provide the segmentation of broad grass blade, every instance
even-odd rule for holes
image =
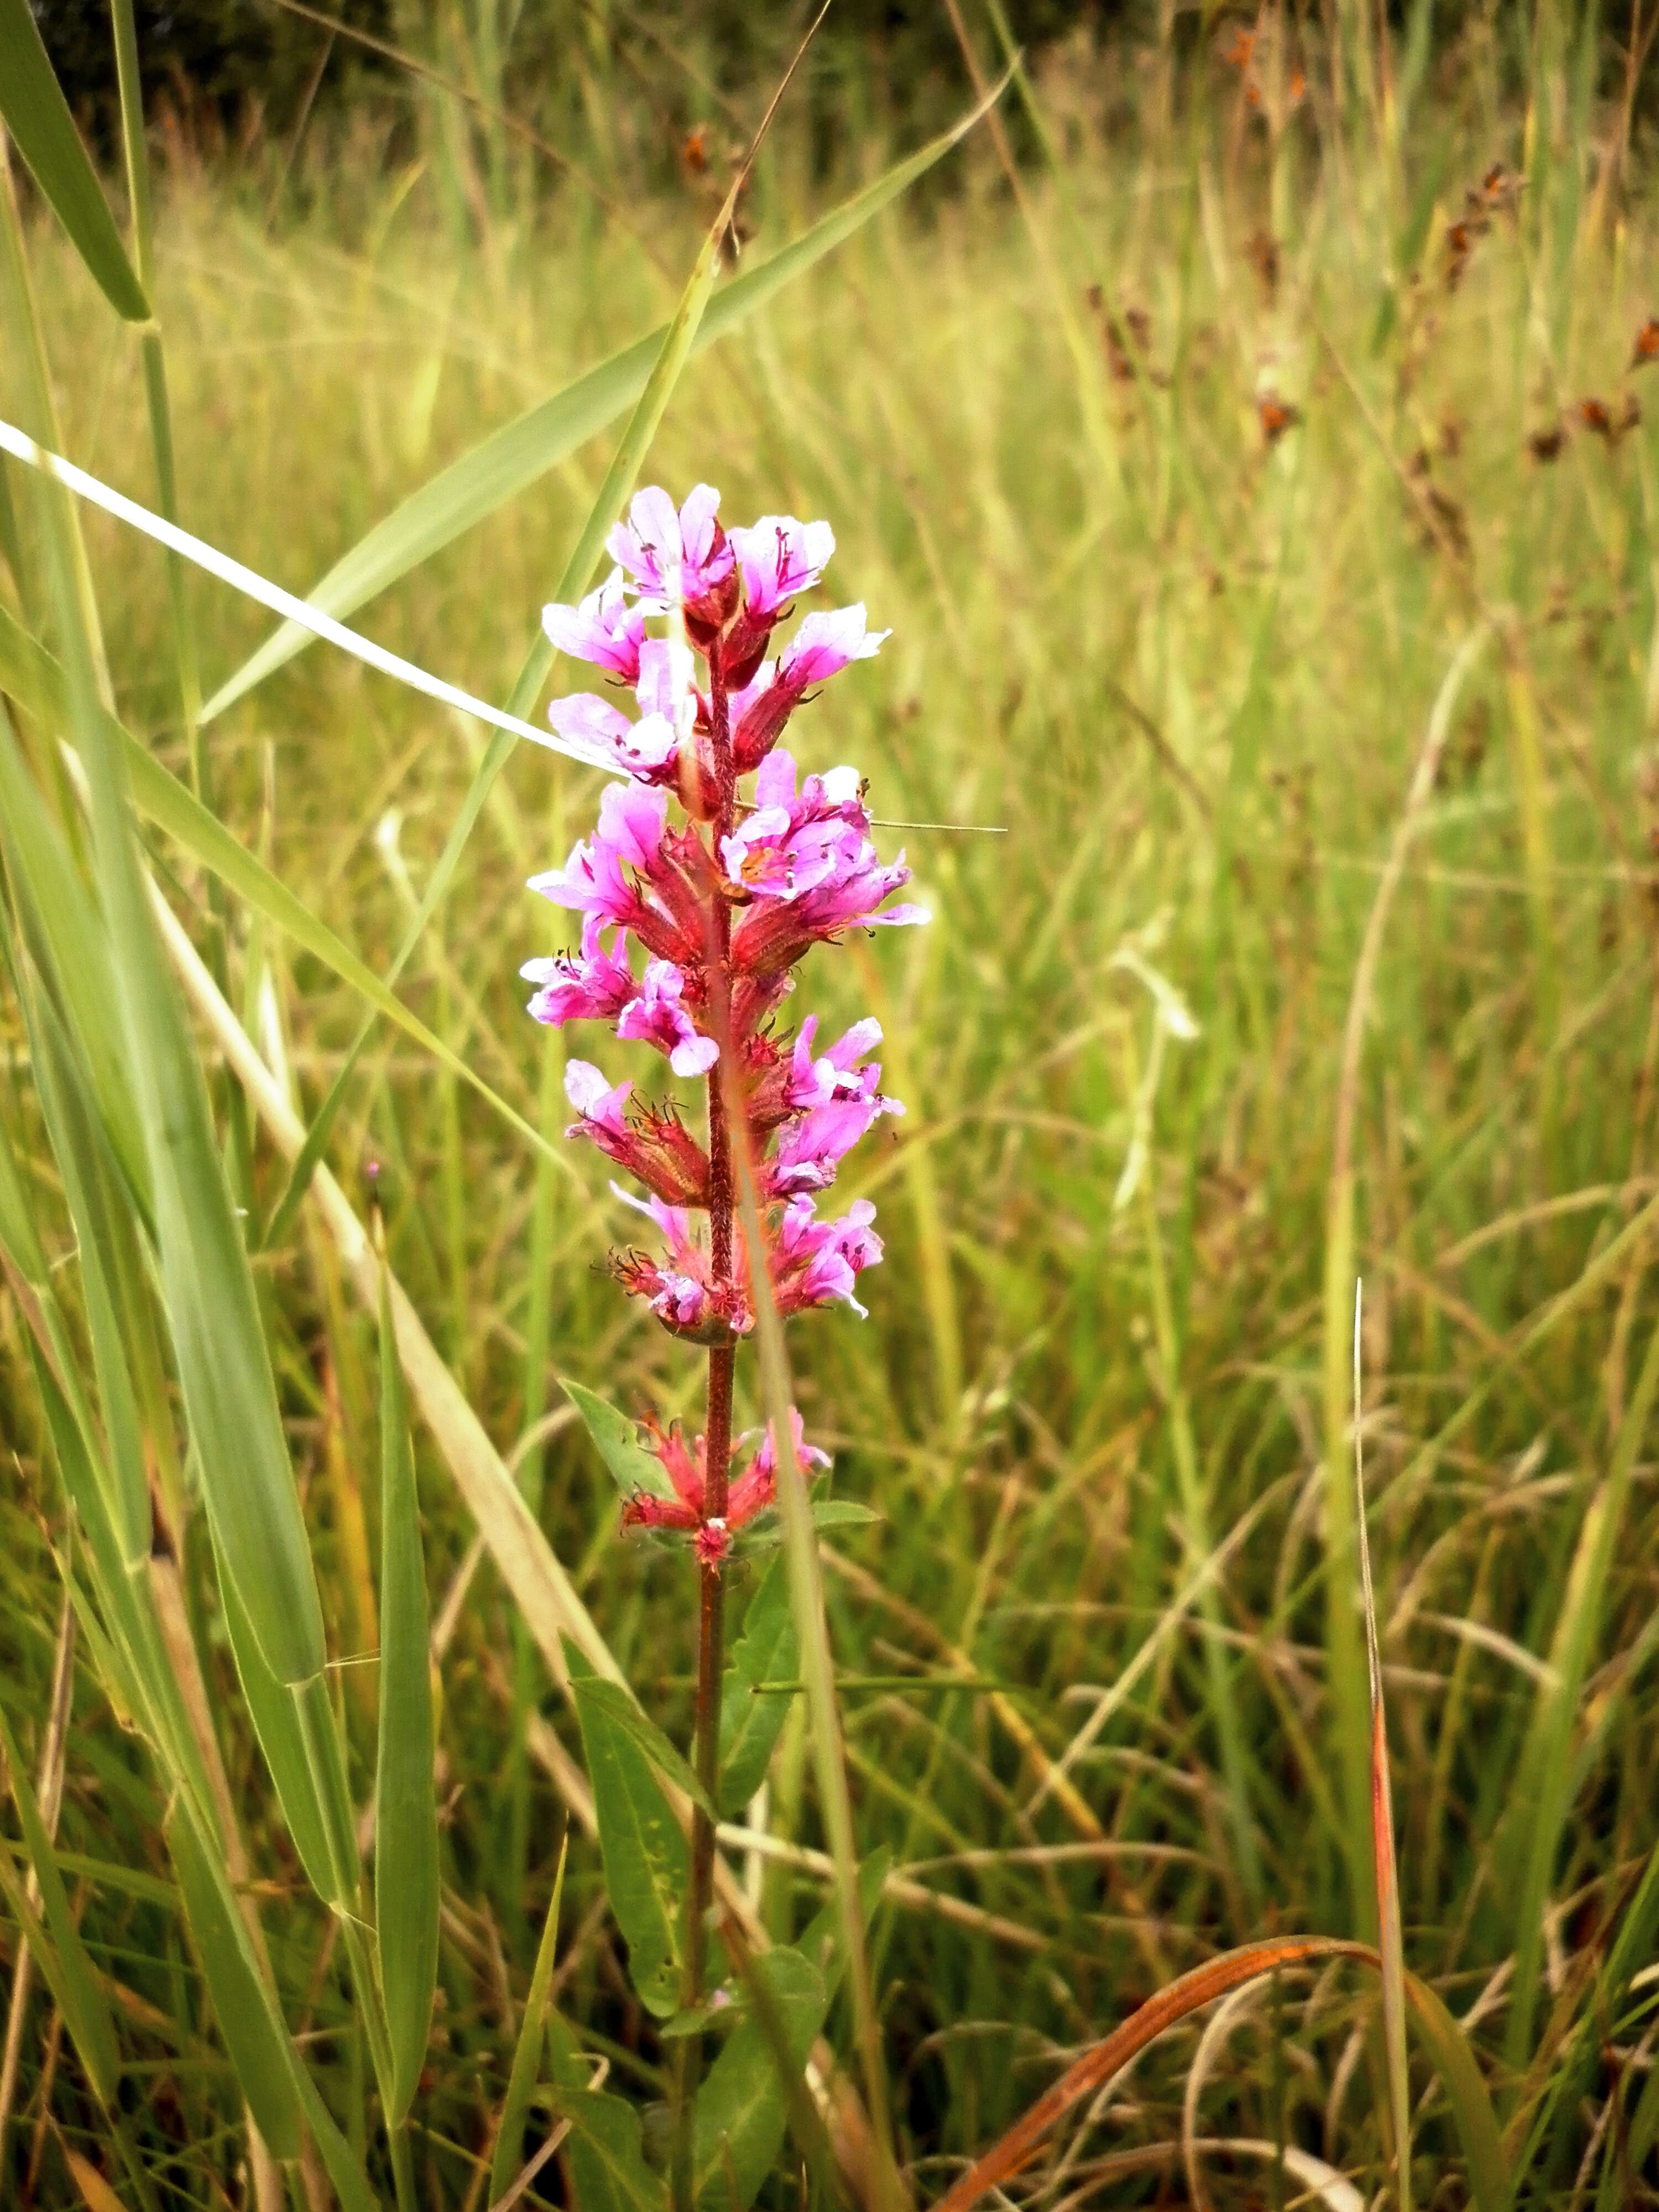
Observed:
[[[98,2097],[106,2107],[113,2104],[119,2070],[119,2055],[107,2002],[76,1925],[48,1832],[40,1814],[28,1773],[3,1711],[0,1707],[0,1747],[8,1765],[12,1796],[19,1814],[25,1850],[40,1889],[46,1929],[33,1911],[7,1853],[0,1849],[0,1885],[32,1948]]]
[[[392,2063],[391,2126],[402,2125],[411,2104],[428,2046],[437,1972],[440,1893],[439,1847],[434,1777],[435,1743],[430,1672],[428,1610],[413,1453],[388,1286],[383,1279],[380,1307],[381,1492],[380,1665],[375,1843],[376,1939]]]
[[[0,714],[0,842],[12,880],[21,892],[38,942],[49,952],[52,981],[95,1087],[99,1113],[133,1197],[147,1221],[150,1217],[148,1161],[118,1036],[108,1017],[109,949],[104,924],[72,860],[61,830],[41,799],[8,718]],[[10,648],[14,639],[39,652],[6,611],[0,607],[0,685],[33,709],[33,698],[11,682]]]
[[[560,1850],[551,1899],[547,1911],[514,2056],[492,2160],[490,2197],[493,2203],[511,2186],[518,2169],[525,2125],[539,2071],[557,1942],[568,1840],[568,1829]]]
[[[353,988],[377,1012],[388,1018],[450,1071],[467,1082],[521,1137],[568,1170],[568,1162],[442,1039],[400,1002],[386,984],[106,710],[99,709],[106,739],[124,750],[134,804],[232,892]],[[62,724],[69,708],[64,669],[0,607],[0,686],[29,707],[49,726]],[[0,771],[9,796],[27,777],[20,763],[8,767],[5,746],[0,744]],[[30,805],[47,831],[44,860],[32,870],[37,874],[50,862],[55,833],[31,787]],[[61,889],[68,866],[65,854],[48,880]],[[102,971],[102,960],[85,969],[88,985],[94,984]]]
[[[0,113],[21,156],[89,271],[117,312],[130,321],[147,322],[151,312],[51,64],[28,0],[0,0]]]
[[[342,620],[543,477],[640,398],[675,334],[672,323],[638,340],[487,439],[407,499],[328,571],[308,595],[313,605]],[[919,179],[972,128],[1004,88],[1002,85],[947,131],[852,198],[762,266],[735,280],[715,296],[686,343],[687,356],[721,338],[850,237]],[[212,720],[307,646],[312,636],[296,624],[285,623],[206,702],[203,720]]]

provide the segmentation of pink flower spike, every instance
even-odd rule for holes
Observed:
[[[775,615],[792,597],[817,584],[835,550],[834,533],[827,520],[804,524],[789,516],[763,516],[750,527],[733,529],[729,537],[743,574],[746,611],[752,617],[763,617]]]
[[[720,1057],[717,1041],[699,1034],[682,1006],[685,978],[672,962],[656,959],[648,963],[639,990],[621,1010],[616,1031],[620,1040],[649,1042],[668,1055],[673,1073],[684,1078],[706,1073]]]
[[[720,494],[707,484],[696,487],[678,513],[669,495],[659,487],[649,487],[635,495],[627,522],[616,525],[607,540],[607,550],[632,580],[643,612],[660,612],[700,600],[732,574],[735,558],[716,520]]]
[[[593,694],[574,694],[550,702],[546,717],[556,733],[568,740],[608,754],[615,753],[634,728],[627,716],[611,702]]]
[[[630,684],[637,681],[645,628],[644,610],[626,606],[622,570],[615,568],[608,579],[574,608],[555,604],[544,607],[543,625],[550,641],[562,653],[601,666]]]
[[[778,659],[778,684],[798,696],[813,684],[823,682],[854,661],[873,657],[891,631],[868,632],[865,605],[861,603],[830,612],[809,613]]]

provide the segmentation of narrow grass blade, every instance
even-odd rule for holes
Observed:
[[[381,1492],[380,1662],[375,1846],[376,1936],[392,2064],[392,2090],[387,2124],[399,2126],[407,2116],[425,2057],[435,1990],[439,1934],[439,1846],[434,1778],[435,1744],[430,1673],[428,1612],[415,1467],[388,1285],[383,1279],[380,1308]]]
[[[1399,2212],[1411,2212],[1410,2138],[1411,2119],[1406,2038],[1403,1951],[1384,1701],[1370,1557],[1363,1462],[1362,1345],[1363,1286],[1357,1279],[1354,1296],[1352,1417],[1356,1521],[1365,1626],[1370,1711],[1372,1845],[1389,2102],[1395,2151]]]
[[[118,313],[130,321],[148,321],[151,311],[53,71],[28,0],[0,0],[0,112],[15,144],[94,278]]]
[[[3,1710],[0,1706],[0,1745],[9,1768],[12,1796],[19,1814],[25,1848],[39,1887],[45,1922],[44,1932],[31,1909],[7,1854],[0,1850],[0,1884],[30,1943],[100,2100],[108,2107],[115,2098],[120,2061],[108,2003],[78,1929],[29,1777]]]
[[[541,477],[640,398],[675,333],[672,323],[640,339],[488,438],[406,500],[328,571],[308,596],[313,606],[342,618],[414,569]],[[854,196],[762,266],[732,281],[715,297],[687,339],[687,355],[723,337],[858,231],[920,178],[971,129],[1004,88],[1002,85],[946,131]],[[310,643],[308,631],[288,623],[207,701],[203,719],[211,720]]]
[[[547,1911],[511,2067],[492,2161],[490,2194],[492,2203],[500,2198],[511,2185],[519,2167],[525,2125],[539,2071],[556,1948],[568,1841],[568,1831],[561,1845],[551,1899]]]
[[[784,1552],[808,1702],[814,1771],[834,1869],[834,1888],[851,1990],[863,2081],[877,2163],[875,2184],[879,2208],[898,2206],[905,2195],[893,2161],[888,2092],[859,1884],[858,1858],[817,1547],[808,1487],[793,1445],[792,1390],[782,1327],[766,1268],[759,1264],[751,1269],[756,1289],[756,1331],[764,1404],[778,1451],[777,1496],[785,1534]],[[750,1253],[765,1252],[754,1163],[745,1145],[735,1150],[742,1233]],[[728,1098],[730,1126],[739,1132],[748,1127],[739,1098]]]

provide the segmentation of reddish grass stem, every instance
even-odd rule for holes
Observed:
[[[724,1560],[713,1551],[699,1559],[700,1595],[693,1766],[709,1803],[717,1800],[724,1629]],[[721,1061],[717,1061],[707,1076],[712,1275],[716,1285],[733,1281],[733,1163]],[[705,1425],[705,1520],[723,1522],[727,1510],[735,1349],[730,1342],[709,1348]],[[702,2002],[715,1851],[714,1822],[704,1810],[694,1808],[682,2002],[688,2011]],[[713,829],[715,864],[735,820],[735,787],[727,687],[719,645],[709,654],[711,744],[716,777],[717,811]],[[695,2106],[701,2051],[696,2033],[683,2038],[677,2075],[672,2188],[675,2212],[692,2212]],[[727,902],[715,893],[711,899],[708,980],[711,1018],[724,1057],[731,1048],[729,955],[731,921]]]

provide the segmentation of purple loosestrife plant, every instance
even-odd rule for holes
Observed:
[[[641,1104],[586,1060],[571,1060],[565,1081],[581,1136],[646,1188],[643,1200],[618,1189],[660,1232],[660,1250],[628,1250],[612,1263],[618,1279],[672,1334],[707,1349],[708,1388],[703,1434],[692,1442],[646,1422],[672,1495],[638,1494],[625,1505],[623,1523],[683,1532],[697,1559],[701,1596],[696,1767],[712,1800],[715,1791],[725,1566],[735,1533],[774,1500],[778,1453],[769,1428],[734,1480],[732,1417],[734,1355],[754,1322],[755,1267],[764,1266],[781,1315],[843,1301],[861,1315],[856,1278],[882,1255],[868,1200],[833,1218],[819,1209],[841,1160],[882,1115],[902,1110],[879,1091],[879,1024],[867,1018],[821,1049],[811,1014],[790,1032],[780,1019],[804,955],[853,927],[925,921],[921,908],[885,903],[909,878],[902,858],[886,865],[874,849],[858,773],[844,766],[804,775],[778,743],[794,711],[829,678],[880,648],[861,605],[807,614],[780,649],[774,638],[835,551],[830,524],[771,515],[727,533],[718,520],[719,493],[700,484],[678,509],[661,489],[641,490],[608,542],[616,568],[580,606],[546,609],[546,635],[561,651],[594,662],[635,696],[636,715],[594,694],[563,698],[550,709],[555,729],[606,751],[629,779],[605,790],[595,832],[529,887],[581,916],[578,949],[526,966],[540,1022],[611,1021],[619,1039],[651,1045],[706,1088],[706,1142],[672,1104]],[[699,2003],[714,1841],[700,1812],[693,1834],[685,2003]],[[744,1145],[765,1216],[763,1250],[750,1252],[735,1211],[734,1146]],[[826,1464],[791,1413],[799,1462]]]

